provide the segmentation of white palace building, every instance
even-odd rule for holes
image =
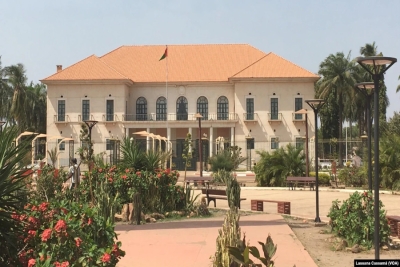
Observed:
[[[147,142],[147,149],[151,146],[152,138],[132,133],[143,131],[166,138],[167,142],[159,142],[164,146],[168,144],[172,145],[174,165],[178,170],[183,168],[182,152],[184,139],[189,131],[194,141],[199,139],[199,122],[195,114],[201,114],[202,142],[203,160],[216,153],[217,145],[216,140],[223,138],[227,145],[236,145],[242,148],[242,155],[249,158],[243,167],[248,169],[258,159],[255,150],[272,150],[289,143],[303,145],[307,124],[310,138],[315,135],[314,114],[309,107],[308,112],[308,122],[305,124],[305,116],[294,112],[307,107],[305,100],[314,98],[314,84],[320,77],[271,52],[266,53],[246,44],[208,44],[204,45],[169,45],[167,57],[161,60],[167,46],[155,45],[133,46],[122,46],[102,56],[92,55],[66,68],[58,64],[56,73],[42,80],[47,86],[47,135],[68,137],[74,140],[75,149],[81,145],[79,135],[83,121],[92,120],[99,122],[92,128],[92,139],[94,143],[94,153],[106,152],[110,156],[110,140],[134,137],[138,141]],[[63,166],[68,164],[67,145],[61,145],[60,149]],[[311,146],[310,146],[310,155],[314,154]],[[199,158],[195,155],[194,162]],[[154,141],[159,144],[157,137]]]

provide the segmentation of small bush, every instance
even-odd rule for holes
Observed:
[[[330,175],[326,173],[324,173],[318,172],[318,180],[320,185],[329,185],[330,183]],[[311,177],[315,177],[316,173],[314,172],[309,172],[309,176]]]
[[[351,194],[349,199],[345,200],[341,206],[338,200],[333,201],[328,215],[332,229],[338,236],[345,238],[350,245],[357,244],[362,245],[368,248],[371,248],[374,240],[374,201],[371,192],[364,192],[361,194],[357,192]],[[380,200],[379,205],[380,231],[380,244],[387,242],[389,234],[389,226],[386,217],[386,213]]]
[[[350,186],[361,187],[366,184],[367,180],[367,176],[366,169],[362,167],[358,167],[352,166],[354,167],[345,167],[339,171],[338,176],[339,181],[343,183],[347,186]]]

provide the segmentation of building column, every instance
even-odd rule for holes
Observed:
[[[231,127],[231,146],[234,146],[234,139],[235,135],[234,131],[234,127]]]
[[[150,149],[150,141],[149,143],[150,137],[148,136],[146,136],[146,151],[149,151]],[[149,134],[150,132],[150,128],[147,128],[146,130]]]
[[[214,148],[213,144],[214,138],[213,131],[213,127],[210,127],[209,134],[210,134],[209,141],[209,156],[212,157],[213,153],[213,146]]]
[[[169,126],[167,129],[167,133],[168,147],[167,148],[172,150],[172,144],[171,147],[169,147],[170,145],[169,141],[171,140],[171,129]]]
[[[191,136],[191,137],[193,141],[192,128],[192,127],[189,127],[188,131]],[[192,147],[190,144],[189,148],[189,152],[192,152]]]

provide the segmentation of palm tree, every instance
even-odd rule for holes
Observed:
[[[5,68],[2,68],[1,60],[1,56],[0,59],[0,120],[6,120],[10,122],[10,113],[9,113],[11,106],[11,102],[12,92],[10,87],[8,86],[6,77],[6,73]]]
[[[391,133],[389,135],[385,135],[382,139],[380,149],[380,160],[379,164],[381,172],[381,182],[383,187],[388,188],[392,190],[400,190],[400,156],[398,152],[400,149],[400,138],[397,134]]]
[[[16,239],[19,237],[22,230],[16,225],[16,221],[12,218],[12,214],[21,210],[26,202],[27,191],[26,190],[26,184],[27,180],[24,174],[27,170],[20,164],[25,156],[30,150],[32,137],[28,137],[19,143],[17,147],[12,144],[18,134],[18,128],[14,126],[5,129],[0,135],[0,247],[2,248],[0,251],[0,262],[4,262],[4,257],[18,253],[16,250]]]
[[[44,133],[46,132],[46,120],[47,98],[47,90],[44,84],[34,84],[32,83],[26,88],[27,98],[26,104],[27,108],[26,117],[28,118],[27,127],[31,130],[35,132]]]
[[[317,91],[317,97],[325,99],[333,92],[335,92],[338,106],[337,112],[338,112],[339,121],[338,138],[342,141],[342,126],[344,119],[344,114],[343,114],[345,103],[350,102],[350,93],[353,89],[355,82],[354,76],[355,66],[354,62],[350,58],[350,51],[346,57],[343,52],[337,52],[339,53],[329,55],[320,65],[319,73],[323,78],[318,82]],[[339,142],[339,166],[343,166],[342,157],[342,144]]]
[[[379,88],[380,88],[379,94],[379,98],[380,116],[381,121],[386,121],[386,112],[387,108],[389,105],[389,100],[387,94],[387,89],[385,85],[384,80],[380,80]],[[360,48],[360,54],[366,57],[371,56],[383,56],[383,53],[381,52],[378,53],[378,48],[375,43],[374,41],[372,44],[368,44],[368,43],[364,46]],[[370,74],[365,71],[364,72],[364,78],[362,78],[363,81],[367,81],[372,82],[372,78]]]
[[[25,73],[26,72],[24,67],[21,63],[16,65],[9,66],[5,68],[5,72],[8,79],[8,83],[11,87],[13,91],[13,95],[12,100],[10,112],[13,119],[17,122],[21,129],[26,129],[27,124],[26,111],[26,101],[27,97],[26,92],[26,83],[27,79]]]

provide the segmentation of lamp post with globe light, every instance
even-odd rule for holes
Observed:
[[[318,115],[318,111],[321,109],[325,102],[325,100],[321,99],[314,99],[310,100],[305,100],[306,103],[314,110],[315,124],[315,170],[316,184],[315,182],[316,188],[316,216],[314,221],[318,223],[322,222],[319,216],[319,191],[318,170],[318,118],[317,120]]]
[[[380,213],[379,204],[379,186],[380,182],[379,175],[379,83],[382,78],[383,81],[383,75],[393,64],[397,62],[397,58],[378,56],[371,56],[369,57],[357,57],[355,60],[371,75],[374,82],[374,178],[374,207],[376,207],[374,210],[374,239],[375,255],[375,259],[379,259],[379,251],[380,245],[379,232],[380,228],[379,211]],[[370,135],[372,133],[367,133]]]

